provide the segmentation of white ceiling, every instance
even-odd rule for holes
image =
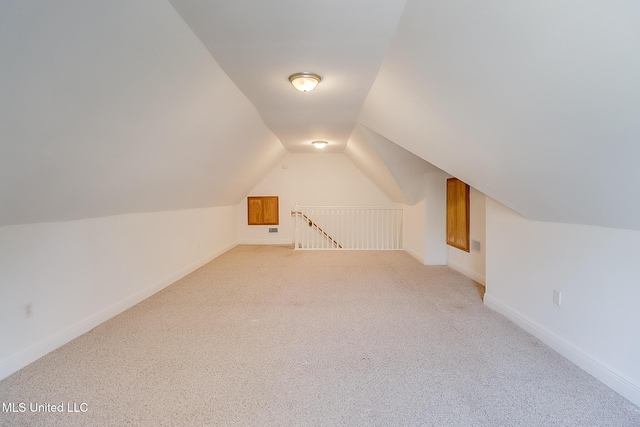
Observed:
[[[392,202],[413,205],[424,199],[425,195],[425,174],[432,172],[441,172],[440,169],[362,125],[357,124],[348,143],[344,153]]]
[[[420,197],[420,175],[431,168],[427,161],[530,219],[640,230],[640,79],[640,3],[634,0],[580,1],[363,0],[314,2],[307,0],[213,0],[49,2],[2,1],[0,13],[0,225],[236,204],[287,152],[314,151],[309,142],[320,138],[333,144],[326,151],[343,152],[393,200],[412,202]],[[314,92],[302,93],[293,90],[286,77],[297,71],[318,72],[325,79]]]
[[[314,140],[325,140],[329,142],[326,151],[343,151],[356,122],[364,101],[375,78],[389,42],[394,33],[404,5],[405,0],[327,0],[323,1],[295,0],[264,1],[258,0],[220,1],[200,0],[170,0],[172,4],[209,50],[225,72],[256,107],[266,124],[290,152],[311,152],[315,149],[309,143]],[[289,83],[288,76],[296,72],[313,72],[321,75],[323,80],[314,91],[306,93],[297,92]]]
[[[505,0],[481,1],[438,1],[408,0],[396,33],[363,109],[359,122],[530,219],[640,230],[640,41],[640,2],[631,0],[571,1],[543,0],[524,2]]]
[[[0,8],[0,191],[0,225],[69,220],[138,212],[163,211],[237,204],[287,152],[264,124],[254,107],[224,73],[198,39],[167,2],[88,2],[3,2]]]

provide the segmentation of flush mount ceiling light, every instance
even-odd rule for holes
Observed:
[[[289,76],[289,80],[294,87],[299,91],[304,92],[308,92],[314,89],[322,79],[321,76],[314,73],[304,72],[299,72],[301,73],[296,73]]]
[[[327,146],[328,142],[326,141],[313,141],[312,144],[315,148],[322,149],[326,146]]]

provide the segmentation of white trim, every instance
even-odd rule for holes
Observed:
[[[424,265],[425,263],[425,259],[424,255],[420,254],[419,252],[414,250],[410,248],[404,247],[404,251],[405,251],[410,255],[420,262],[420,263]]]
[[[486,278],[482,275],[463,266],[449,260],[448,263],[449,267],[450,267],[486,287]]]
[[[57,349],[131,307],[137,304],[211,261],[220,255],[238,245],[236,241],[202,258],[142,290],[99,312],[36,345],[5,361],[0,364],[0,380],[7,377],[52,351]]]
[[[243,245],[293,245],[294,241],[292,239],[288,239],[243,239],[238,242],[238,244]]]
[[[636,384],[611,367],[601,362],[581,349],[564,340],[546,329],[540,325],[515,311],[498,300],[485,293],[484,298],[484,302],[487,307],[503,315],[581,368],[636,405],[640,406],[640,385]]]

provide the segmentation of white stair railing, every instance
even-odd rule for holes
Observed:
[[[333,250],[340,249],[363,250],[399,250],[403,248],[402,237],[402,225],[403,213],[402,209],[369,207],[339,207],[297,206],[291,213],[295,218],[295,249]]]

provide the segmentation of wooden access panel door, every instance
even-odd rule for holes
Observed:
[[[247,196],[248,204],[248,225],[279,225],[279,211],[278,196]]]
[[[462,250],[469,252],[469,246],[470,240],[469,236],[470,220],[469,197],[469,185],[455,178],[451,178],[447,180],[447,215],[446,219],[447,237],[447,244]]]

